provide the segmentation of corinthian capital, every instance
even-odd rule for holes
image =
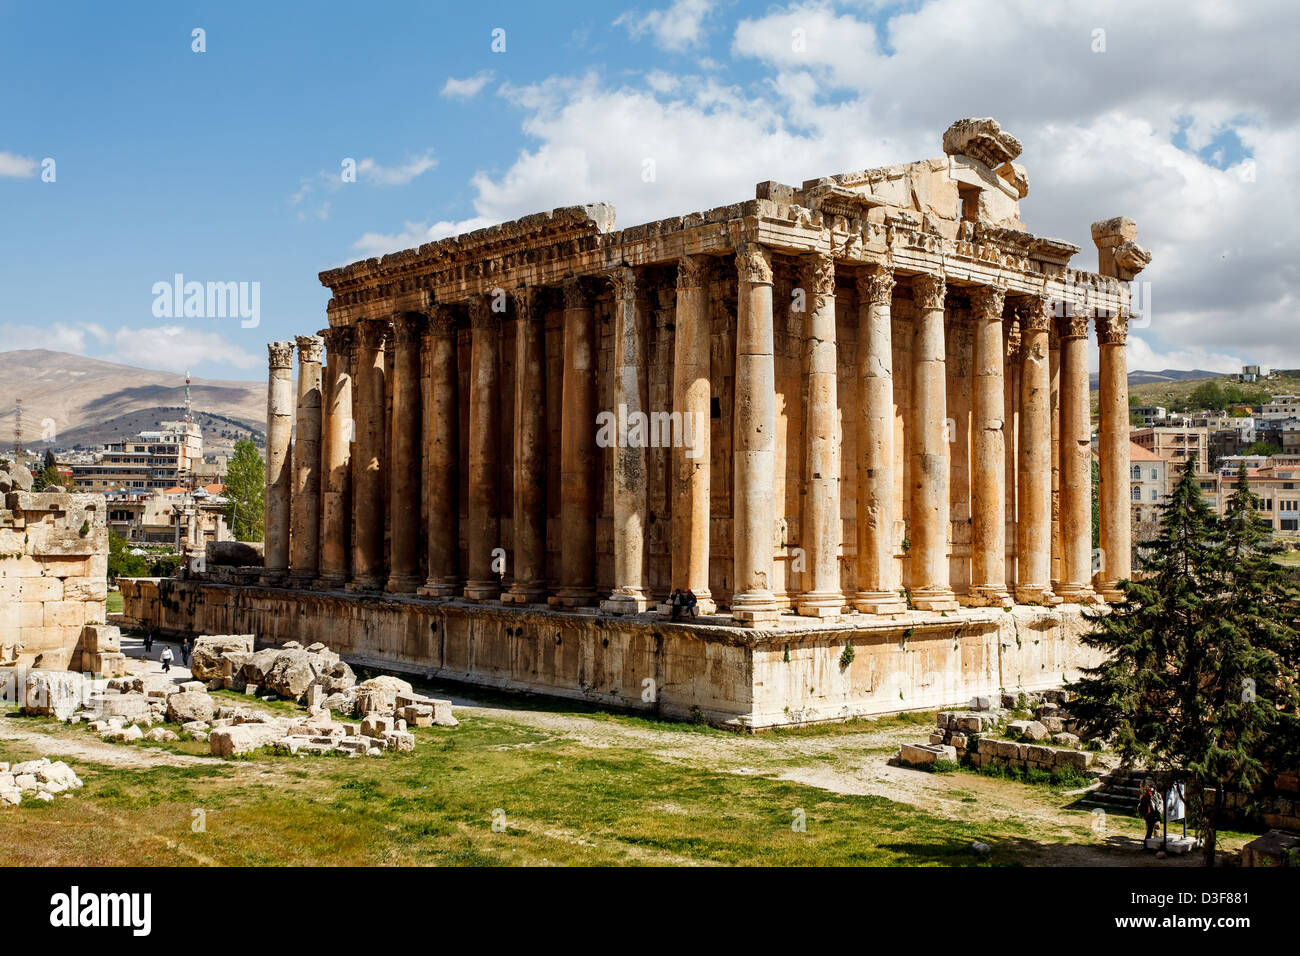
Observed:
[[[1050,331],[1052,327],[1053,306],[1050,298],[1043,296],[1024,296],[1016,298],[1014,306],[1016,315],[1022,332],[1029,332]]]
[[[1130,317],[1128,311],[1121,311],[1114,314],[1107,315],[1099,313],[1095,319],[1095,324],[1099,345],[1125,345],[1126,341]]]
[[[511,291],[510,296],[513,309],[518,320],[526,322],[532,321],[538,317],[537,304],[540,292],[534,287],[522,287]]]
[[[856,285],[860,300],[864,303],[874,305],[890,303],[896,282],[892,269],[879,265],[870,265],[859,274]]]
[[[736,264],[739,281],[753,283],[771,283],[773,277],[770,252],[763,246],[754,242],[746,242],[738,247],[736,254]]]
[[[426,326],[427,320],[423,314],[415,312],[401,312],[394,315],[393,324],[395,342],[404,345],[419,341]]]
[[[677,279],[677,289],[692,289],[701,288],[706,282],[708,266],[706,257],[695,255],[684,256],[678,260]]]
[[[294,343],[286,341],[277,341],[268,343],[269,368],[274,369],[287,369],[292,367],[292,359]]]
[[[469,304],[469,320],[471,328],[476,331],[498,328],[501,320],[501,313],[495,310],[496,297],[488,293],[471,297]]]
[[[835,292],[835,271],[834,260],[832,256],[821,254],[815,254],[807,260],[802,271],[802,280],[807,291],[814,296],[822,297],[833,296]]]
[[[946,295],[946,283],[943,276],[924,273],[912,278],[913,297],[916,308],[927,311],[943,309]]]
[[[356,338],[355,330],[350,326],[337,326],[322,330],[319,335],[324,339],[326,348],[332,362],[335,357],[344,357],[351,352]]]
[[[324,339],[318,335],[298,335],[295,339],[298,350],[300,364],[313,363],[320,364],[324,356]]]
[[[579,277],[574,276],[564,280],[562,286],[565,309],[572,310],[590,308],[590,295],[583,280]]]
[[[391,331],[391,324],[386,320],[372,319],[360,320],[356,325],[359,345],[363,348],[374,349],[382,348]]]
[[[1005,289],[999,286],[979,286],[972,290],[970,294],[971,307],[974,318],[978,321],[990,321],[1001,320],[1005,301]]]
[[[451,306],[439,304],[431,307],[428,316],[428,329],[435,337],[450,337],[455,335],[458,325],[456,312]]]
[[[1088,319],[1087,315],[1071,313],[1058,317],[1058,334],[1061,339],[1070,339],[1087,338],[1088,332]]]
[[[635,299],[637,295],[637,276],[635,270],[628,266],[622,266],[610,270],[604,274],[612,285],[615,299],[620,300],[628,300]]]

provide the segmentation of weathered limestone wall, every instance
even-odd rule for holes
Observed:
[[[29,667],[39,655],[42,669],[65,669],[79,664],[79,642],[86,624],[105,622],[105,611],[108,540],[105,505],[103,495],[48,492],[10,492],[3,496],[0,511],[0,664],[14,662]]]
[[[503,689],[535,692],[687,719],[697,707],[711,723],[757,728],[966,703],[974,695],[1058,686],[1095,658],[1077,639],[1086,627],[1077,608],[962,609],[947,616],[913,614],[868,624],[818,623],[772,629],[687,626],[652,620],[423,601],[149,579],[122,582],[126,617],[164,631],[183,633],[255,633],[263,643],[322,638],[350,662]],[[845,645],[853,648],[852,660],[842,665]]]

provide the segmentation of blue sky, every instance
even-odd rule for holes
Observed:
[[[42,346],[209,377],[262,378],[266,341],[322,328],[328,294],[315,277],[324,268],[542,209],[576,202],[613,201],[620,225],[751,197],[754,182],[771,178],[796,183],[813,176],[937,155],[941,130],[962,115],[993,115],[1023,140],[1032,189],[1021,210],[1030,230],[1083,245],[1075,264],[1094,267],[1088,223],[1117,213],[1134,216],[1153,255],[1153,323],[1138,337],[1132,367],[1229,367],[1242,361],[1300,366],[1294,315],[1298,111],[1285,78],[1298,38],[1290,5],[1152,5],[964,2],[743,4],[706,0],[548,5],[489,3],[80,3],[44,5],[0,1],[0,349]],[[153,285],[180,272],[190,281],[260,282],[261,325],[243,329],[238,319],[161,319],[153,314]],[[339,181],[346,157],[359,164],[356,183]],[[641,181],[644,159],[657,162],[657,182]],[[205,30],[206,52],[192,52],[194,28]],[[44,159],[55,160],[55,182],[41,181]],[[493,29],[505,30],[505,52],[493,52]],[[1105,30],[1107,50],[1091,49],[1097,28]]]

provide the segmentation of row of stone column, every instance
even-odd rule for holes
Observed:
[[[268,400],[266,572],[303,584],[515,603],[587,604],[595,599],[596,344],[590,287],[577,277],[563,285],[560,481],[561,556],[553,594],[545,576],[545,346],[537,290],[521,289],[508,297],[515,324],[513,585],[500,593],[500,328],[506,296],[480,296],[469,302],[470,364],[467,394],[460,391],[455,310],[448,305],[298,337],[297,447],[288,447],[293,405],[290,343],[272,343]],[[930,274],[910,277],[914,311],[908,514],[896,516],[892,304],[895,275],[883,266],[868,266],[857,275],[860,406],[857,410],[857,594],[845,597],[839,582],[840,489],[834,260],[817,254],[804,267],[807,495],[802,534],[811,584],[797,600],[798,613],[829,618],[849,604],[868,614],[903,611],[895,537],[896,518],[907,517],[912,604],[922,610],[957,608],[949,571],[949,489],[951,458],[946,389],[945,280]],[[1052,587],[1053,445],[1049,340],[1054,308],[1045,297],[1007,297],[1000,287],[970,290],[973,331],[971,583],[964,604],[1007,605],[1007,502],[1014,504],[1016,601],[1091,600],[1090,467],[1086,317],[1060,318],[1060,582]],[[733,617],[756,623],[780,613],[772,588],[776,410],[771,254],[749,242],[736,251],[738,280],[733,432]],[[704,259],[690,256],[678,263],[672,413],[695,424],[672,449],[673,587],[690,588],[709,611],[710,413],[709,327]],[[1128,575],[1126,319],[1100,316],[1103,592],[1114,597],[1114,581]],[[614,587],[602,606],[617,613],[643,611],[651,600],[645,581],[646,458],[643,444],[619,440],[613,451]],[[641,412],[644,304],[635,270],[625,266],[609,274],[615,295],[612,408]],[[460,568],[459,470],[463,442],[468,469],[467,564]],[[1019,361],[1009,370],[1003,312],[1010,312]],[[1018,411],[1019,440],[1009,456],[1006,421]],[[468,400],[468,435],[459,434],[461,398]]]

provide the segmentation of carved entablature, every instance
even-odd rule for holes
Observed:
[[[826,179],[804,190],[804,201],[809,208],[821,213],[824,217],[865,218],[872,208],[890,205],[887,201],[873,195],[869,192],[850,189]]]
[[[942,310],[945,304],[946,284],[943,276],[924,273],[913,277],[912,282],[913,300],[917,309],[925,311]]]
[[[1023,148],[1019,140],[1002,129],[996,120],[991,117],[961,119],[953,123],[943,135],[942,142],[943,151],[949,155],[964,155],[974,158],[992,170],[1017,158]]]
[[[1072,257],[1080,251],[1080,247],[1064,240],[1042,237],[1032,237],[1029,249],[1029,256],[1037,260],[1057,265],[1067,265]]]
[[[1095,319],[1095,324],[1099,345],[1103,346],[1112,345],[1125,345],[1127,336],[1130,316],[1125,310],[1114,314],[1098,314]]]
[[[865,268],[859,275],[857,281],[857,292],[861,302],[872,305],[889,304],[892,299],[892,295],[896,282],[893,270],[880,265],[872,265]]]
[[[386,340],[391,332],[391,324],[388,320],[374,319],[366,319],[357,323],[357,341],[360,348],[377,350],[383,348]]]
[[[273,369],[288,369],[292,367],[292,360],[294,348],[294,343],[286,341],[268,342],[269,367]]]
[[[999,286],[980,286],[971,290],[969,294],[971,308],[974,318],[981,321],[1001,321],[1005,297],[1005,289]]]
[[[325,339],[318,335],[298,335],[295,340],[298,350],[300,363],[321,363],[324,356]]]
[[[758,283],[771,283],[773,279],[770,250],[759,244],[754,242],[745,242],[738,247],[735,258],[738,275],[741,282]]]

